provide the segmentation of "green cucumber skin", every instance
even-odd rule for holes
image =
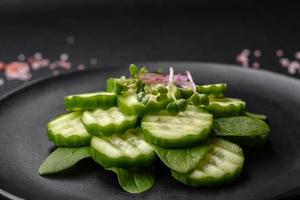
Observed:
[[[75,135],[67,137],[65,137],[59,134],[53,134],[53,133],[49,128],[47,132],[48,138],[49,140],[53,142],[56,146],[63,147],[76,147],[85,146],[90,144],[91,136],[89,135],[85,137],[83,137]]]
[[[225,94],[227,90],[227,84],[223,83],[217,83],[217,84],[199,85],[196,86],[196,89],[199,94],[205,94],[209,96],[216,97],[224,97]],[[181,94],[182,98],[186,99],[190,98],[193,94],[194,93],[191,88],[179,88],[179,90]]]
[[[116,84],[116,80],[119,80],[115,78],[109,78],[108,80],[107,78],[106,85],[106,91],[109,92],[115,92]]]
[[[216,117],[225,117],[242,115],[246,110],[246,103],[243,101],[240,102],[239,105],[230,104],[225,106],[226,105],[221,105],[214,101],[212,101],[214,100],[218,100],[213,98],[212,97],[213,100],[211,100],[210,98],[210,102],[207,108],[209,112],[213,114],[215,118]],[[228,99],[230,98],[226,98],[224,99]]]
[[[131,123],[129,122],[125,122],[121,124],[123,125],[117,126],[114,125],[114,124],[106,126],[107,127],[102,127],[96,124],[85,125],[85,126],[87,130],[91,135],[98,136],[109,136],[115,133],[122,133],[126,130],[135,126],[136,123],[135,122]]]
[[[126,130],[130,128],[132,128],[136,126],[137,122],[137,120],[133,121],[126,121],[121,124],[122,125],[118,125],[112,124],[104,127],[97,125],[99,124],[85,124],[83,123],[85,127],[89,134],[90,134],[94,136],[109,136],[115,133],[122,133]]]
[[[234,154],[239,156],[241,160],[242,161],[238,164],[234,165],[235,167],[232,171],[228,172],[228,170],[222,177],[206,176],[204,179],[203,177],[200,179],[191,175],[193,172],[189,174],[185,174],[176,172],[173,170],[171,170],[171,174],[175,180],[176,180],[186,185],[193,186],[191,187],[208,186],[215,186],[234,181],[237,177],[239,177],[242,171],[244,163],[244,157],[242,149],[236,145],[232,143],[239,148],[239,152],[235,152]],[[203,167],[207,163],[211,164],[212,163],[208,162],[205,158],[198,163]],[[225,140],[218,137],[219,138],[212,138],[212,141],[226,141],[226,143],[230,143],[232,142],[230,142]],[[209,155],[210,151],[213,151],[213,147],[210,147],[210,149],[207,155]],[[213,164],[219,169],[220,169],[220,167]],[[223,161],[223,162],[227,162],[229,161],[224,160]],[[226,148],[225,151],[229,151]],[[224,172],[226,171],[222,170],[220,170]]]
[[[227,90],[227,84],[225,83],[217,83],[219,84],[214,84],[200,85],[196,87],[197,91],[201,94],[206,94],[210,96],[217,97],[224,97],[225,94]]]
[[[204,129],[196,135],[191,136],[191,135],[186,136],[179,139],[180,140],[176,139],[172,140],[173,139],[165,139],[154,137],[152,135],[148,130],[143,128],[143,125],[142,128],[145,140],[156,145],[167,148],[182,148],[189,147],[193,145],[195,145],[209,137],[209,136],[211,133],[211,127],[206,129]]]
[[[232,175],[228,175],[224,177],[223,178],[223,179],[216,180],[214,177],[207,177],[207,178],[200,181],[187,176],[185,174],[181,174],[172,170],[171,169],[171,174],[173,178],[174,178],[178,181],[186,185],[194,187],[209,186],[218,186],[224,184],[233,182],[235,179],[239,177],[242,171],[243,167],[240,167],[234,171]]]
[[[110,94],[112,95],[104,95],[100,93],[95,93],[95,96],[83,97],[79,95],[74,95],[66,96],[64,99],[64,104],[65,110],[69,111],[86,110],[91,110],[99,108],[109,108],[117,105],[117,95],[113,93]]]

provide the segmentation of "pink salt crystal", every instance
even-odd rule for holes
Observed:
[[[289,59],[285,58],[281,58],[279,61],[282,67],[287,68],[290,64],[290,63]]]
[[[259,50],[255,50],[254,52],[254,56],[257,57],[261,57],[261,51]]]
[[[79,69],[80,71],[85,69],[85,65],[81,64],[80,63],[77,67],[78,71]]]
[[[5,70],[5,63],[0,61],[0,72]]]
[[[295,53],[295,58],[299,60],[300,60],[300,51],[299,51]]]
[[[33,70],[35,70],[40,69],[40,65],[39,62],[38,62],[35,61],[31,63],[31,66]]]
[[[30,69],[28,64],[24,62],[12,62],[7,65],[6,66],[5,74],[8,80],[14,80],[12,79],[23,80],[27,80],[31,78]]]
[[[276,56],[281,57],[282,57],[284,53],[283,50],[279,49],[276,51]]]
[[[60,55],[60,60],[65,61],[67,61],[69,59],[69,55],[65,53],[64,53]]]
[[[38,52],[34,54],[33,57],[38,60],[42,59],[42,53]]]
[[[250,55],[250,50],[248,49],[243,49],[241,53],[248,56]]]
[[[65,69],[70,69],[71,67],[71,63],[66,61],[59,61],[58,65],[62,68]]]
[[[290,62],[290,63],[288,67],[288,72],[291,74],[295,74],[297,70],[300,70],[300,63],[297,61],[294,61]]]
[[[260,67],[260,63],[256,62],[255,62],[253,63],[252,64],[252,68],[258,69]]]
[[[49,69],[52,70],[53,70],[58,66],[56,62],[51,63],[49,65]]]

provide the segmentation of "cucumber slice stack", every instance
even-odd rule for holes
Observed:
[[[251,150],[266,143],[270,133],[270,127],[261,119],[267,120],[265,115],[250,113],[246,108],[246,102],[240,99],[224,97],[228,86],[224,83],[201,85],[196,85],[189,71],[185,75],[175,74],[172,68],[167,76],[161,74],[149,73],[145,67],[138,69],[136,65],[130,65],[129,69],[131,77],[108,78],[106,91],[102,92],[69,95],[64,98],[64,106],[67,113],[60,115],[47,124],[48,138],[58,147],[41,166],[39,171],[40,175],[45,175],[59,172],[71,167],[81,160],[89,157],[104,169],[114,172],[122,189],[130,193],[140,193],[150,189],[155,184],[155,170],[154,160],[159,159],[163,162],[156,162],[164,165],[170,169],[171,176],[180,183],[194,187],[218,185],[233,181],[243,172],[244,158],[242,147]]]
[[[244,161],[243,151],[239,146],[235,144],[220,138],[213,138],[211,142],[210,149],[203,159],[199,161],[198,165],[191,173],[185,174],[179,173],[173,170],[171,172],[172,176],[177,180],[187,185],[194,186],[205,186],[216,185],[232,181],[235,178],[240,175],[243,167]]]

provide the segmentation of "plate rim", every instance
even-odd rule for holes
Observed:
[[[148,66],[160,64],[158,65],[170,65],[174,64],[179,65],[189,65],[187,64],[196,65],[202,65],[219,68],[220,67],[235,71],[239,71],[243,73],[253,73],[253,74],[269,76],[270,77],[282,79],[293,84],[298,84],[300,88],[300,81],[299,79],[275,72],[263,69],[259,69],[243,68],[237,65],[231,64],[221,63],[215,62],[181,61],[139,61],[135,64],[139,65],[139,64]],[[68,71],[58,75],[57,76],[49,75],[34,79],[16,87],[0,96],[0,104],[7,99],[23,90],[46,81],[54,79],[63,78],[63,77],[81,73],[86,73],[97,70],[108,70],[112,68],[115,70],[122,69],[129,64],[127,63],[113,63],[109,64],[106,64],[104,68],[101,64],[99,67],[91,67],[83,71],[73,70]],[[10,200],[24,200],[24,199],[13,194],[1,188],[0,189],[0,197],[6,198]],[[284,199],[286,194],[287,195],[291,193],[298,193],[300,186],[292,190],[282,194]]]

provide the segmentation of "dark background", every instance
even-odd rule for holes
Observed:
[[[236,57],[241,51],[246,48],[252,51],[257,49],[262,52],[262,56],[252,60],[259,62],[262,68],[298,78],[298,74],[290,75],[285,68],[281,67],[275,54],[277,49],[281,49],[285,52],[284,56],[293,60],[295,51],[300,50],[300,16],[299,7],[296,1],[270,1],[246,0],[242,1],[232,0],[225,1],[209,0],[199,1],[167,0],[163,1],[157,0],[92,0],[88,1],[82,0],[0,0],[0,61],[9,62],[16,60],[18,54],[32,55],[36,52],[42,52],[45,57],[52,59],[57,59],[61,53],[68,53],[71,61],[74,66],[81,64],[91,67],[89,62],[92,57],[98,60],[96,67],[104,67],[112,63],[124,63],[124,68],[129,63],[140,61],[199,61],[237,64]],[[6,81],[4,75],[0,71],[0,78],[5,80],[5,85],[0,86],[0,96],[20,84],[24,84],[24,81]],[[33,79],[51,75],[48,69],[33,73]],[[65,43],[68,36],[74,37],[75,41],[72,45]]]

